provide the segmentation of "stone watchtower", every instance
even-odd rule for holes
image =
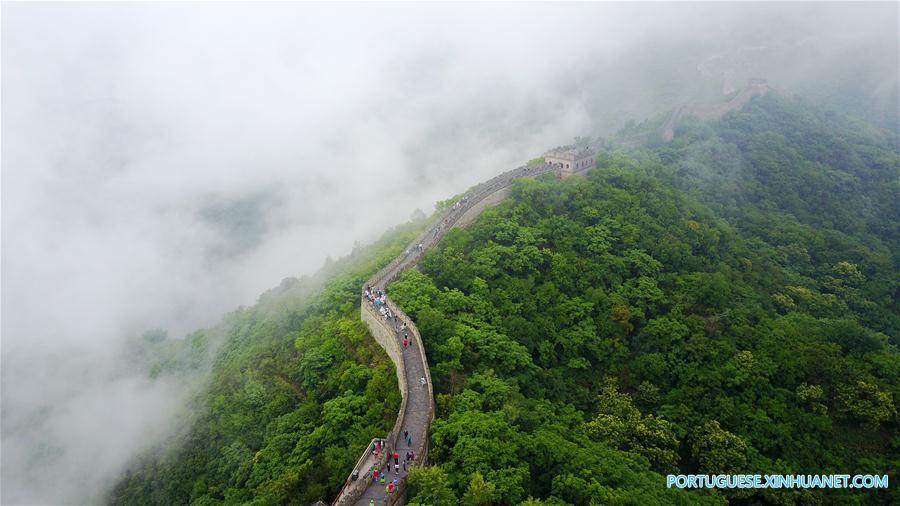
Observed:
[[[577,172],[581,172],[591,168],[595,165],[594,151],[587,147],[563,146],[549,151],[544,154],[545,162],[554,168],[557,177],[561,179],[569,176]]]

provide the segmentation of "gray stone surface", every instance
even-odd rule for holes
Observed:
[[[361,298],[361,317],[378,343],[382,346],[395,365],[403,399],[394,428],[386,437],[386,452],[377,459],[363,454],[358,463],[360,475],[356,481],[349,480],[333,504],[367,506],[370,500],[379,505],[395,504],[405,498],[407,471],[403,471],[402,462],[407,451],[413,451],[416,455],[415,465],[425,465],[428,452],[428,432],[434,416],[434,398],[430,375],[421,336],[414,322],[387,297],[386,304],[397,318],[389,320],[381,316],[364,294]],[[445,210],[431,226],[411,243],[408,249],[367,281],[366,286],[383,291],[402,271],[415,265],[427,250],[439,242],[450,228],[469,225],[487,208],[498,203],[508,196],[511,183],[515,179],[553,171],[549,164],[524,166],[503,173],[475,187],[459,204]],[[390,470],[386,475],[389,480],[397,479],[398,489],[391,495],[386,494],[385,485],[372,481],[372,467],[376,466],[387,471],[386,458],[393,450],[399,454],[401,466],[400,473],[393,472],[393,461],[390,461]],[[402,345],[402,333],[398,330],[402,323],[406,324],[412,344],[405,349]],[[402,435],[407,430],[412,437],[412,445],[407,444]],[[370,453],[370,446],[363,451]]]

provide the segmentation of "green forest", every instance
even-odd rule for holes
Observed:
[[[255,306],[230,313],[216,328],[195,332],[183,340],[167,339],[151,334],[136,340],[134,348],[144,350],[143,365],[151,376],[175,375],[190,378],[187,372],[203,368],[203,356],[216,350],[208,376],[200,383],[186,384],[196,392],[182,412],[186,429],[140,457],[114,489],[108,502],[115,504],[250,504],[263,505],[292,504],[305,505],[335,496],[361,453],[372,438],[382,436],[392,428],[401,399],[393,364],[369,334],[359,315],[359,288],[370,275],[401,252],[426,223],[423,218],[388,232],[373,246],[356,248],[348,257],[329,263],[313,278],[289,279],[262,295]]]
[[[432,433],[434,468],[417,475],[413,502],[424,504],[516,504],[658,504],[727,501],[740,504],[899,503],[896,489],[876,492],[771,490],[675,495],[664,489],[662,475],[673,472],[728,473],[888,473],[900,469],[896,400],[900,398],[900,313],[897,306],[897,150],[891,138],[797,102],[772,97],[760,100],[714,124],[684,124],[675,143],[657,148],[604,154],[588,178],[519,180],[509,201],[486,213],[470,229],[452,232],[423,262],[420,271],[409,271],[390,287],[389,294],[417,320],[431,360],[438,410]]]
[[[516,181],[511,197],[466,228],[453,230],[422,261],[387,288],[391,297],[416,321],[426,347],[437,405],[430,443],[430,466],[410,474],[410,503],[423,505],[552,504],[900,504],[897,484],[886,490],[761,490],[683,491],[665,488],[666,473],[888,474],[895,482],[900,463],[897,404],[900,400],[900,210],[898,206],[900,151],[895,134],[794,99],[768,95],[715,122],[683,121],[672,143],[640,148],[620,147],[604,151],[590,174],[558,181],[550,175]],[[368,441],[390,430],[400,399],[392,364],[359,320],[359,289],[366,278],[397,255],[428,220],[421,219],[388,232],[380,241],[328,265],[316,278],[289,280],[262,296],[255,307],[238,309],[216,327],[179,340],[142,337],[148,374],[164,375],[199,366],[199,357],[215,338],[221,339],[209,374],[185,409],[187,428],[137,460],[109,497],[114,504],[307,504],[333,499]]]

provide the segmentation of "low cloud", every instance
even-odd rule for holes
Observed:
[[[733,66],[742,48],[768,43],[771,53],[746,65],[788,86],[806,86],[802,76],[777,70],[801,53],[807,74],[827,77],[843,66],[824,51],[848,57],[861,47],[889,47],[864,61],[872,94],[896,95],[896,67],[879,70],[896,52],[896,3],[862,7],[711,4],[435,4],[6,4],[2,21],[2,503],[80,503],[97,501],[137,451],[165,436],[184,394],[182,385],[166,377],[152,381],[123,361],[123,340],[161,326],[174,338],[211,323],[234,306],[253,303],[258,294],[287,276],[313,273],[327,257],[347,254],[355,241],[369,241],[419,208],[429,212],[434,203],[579,135],[609,134],[629,119],[640,119],[721,85],[720,77],[703,75],[697,65],[719,53]]]

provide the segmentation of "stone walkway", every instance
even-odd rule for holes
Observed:
[[[395,333],[404,355],[404,376],[407,380],[407,402],[400,429],[386,447],[388,451],[392,448],[399,458],[399,473],[394,471],[394,463],[391,458],[381,471],[385,472],[387,483],[397,479],[398,489],[394,494],[399,495],[401,482],[405,485],[405,479],[412,462],[407,462],[407,470],[402,469],[407,452],[415,452],[417,461],[421,462],[427,451],[423,449],[427,443],[427,436],[434,408],[430,385],[430,376],[424,368],[424,353],[419,342],[403,349],[402,344],[402,332],[395,329]],[[368,506],[370,498],[377,504],[383,504],[387,496],[384,484],[372,482],[355,504]],[[404,437],[404,431],[408,431],[413,444],[409,445]],[[420,378],[426,378],[426,385],[421,384]],[[371,465],[367,471],[371,473]],[[367,300],[363,304],[370,304]]]
[[[364,295],[361,302],[363,311],[369,311],[371,316],[392,328],[394,338],[399,340],[402,353],[402,377],[407,394],[394,430],[387,437],[386,451],[399,453],[400,473],[395,473],[393,469],[394,461],[390,460],[390,471],[386,473],[387,481],[397,480],[397,490],[388,496],[386,486],[371,479],[373,465],[377,462],[374,457],[363,458],[358,480],[347,482],[333,504],[342,506],[351,504],[366,506],[372,502],[380,506],[393,504],[400,500],[405,492],[407,471],[402,470],[402,463],[408,450],[416,453],[416,465],[423,465],[427,457],[428,434],[434,411],[434,401],[430,376],[421,339],[413,321],[388,298],[385,305],[397,316],[397,322],[383,318]],[[413,241],[407,250],[371,278],[365,285],[375,290],[385,291],[387,287],[402,271],[415,265],[429,248],[433,247],[469,210],[476,208],[478,213],[484,210],[475,206],[498,191],[506,190],[515,179],[552,171],[551,167],[545,164],[529,166],[523,166],[501,174],[473,188],[467,196],[443,212],[434,224]],[[401,323],[406,323],[412,345],[406,348],[402,346],[403,335],[398,329]],[[411,447],[404,439],[403,431],[408,431],[413,438]],[[377,332],[372,322],[366,321],[373,335]],[[371,447],[367,447],[364,451],[371,453]],[[401,366],[396,358],[394,366]]]

